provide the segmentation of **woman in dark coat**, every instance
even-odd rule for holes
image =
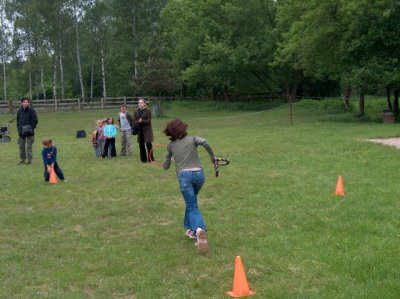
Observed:
[[[140,156],[141,162],[145,163],[147,162],[154,161],[153,153],[151,153],[151,157],[149,157],[150,152],[152,148],[152,143],[154,140],[152,127],[151,122],[152,116],[151,111],[148,107],[144,99],[139,99],[138,104],[138,109],[134,111],[134,123],[138,124],[139,128],[137,136],[137,141],[139,144],[140,152]],[[147,152],[145,151],[147,147]]]

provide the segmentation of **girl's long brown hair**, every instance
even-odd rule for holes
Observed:
[[[188,125],[181,120],[179,119],[174,119],[167,124],[165,129],[163,131],[164,134],[172,141],[184,138],[187,134],[187,129]]]

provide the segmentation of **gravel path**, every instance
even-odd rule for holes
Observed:
[[[388,139],[367,139],[367,141],[378,143],[384,144],[386,145],[393,146],[400,149],[400,138],[390,138]]]

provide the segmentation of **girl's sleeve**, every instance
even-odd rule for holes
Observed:
[[[53,147],[53,150],[52,163],[55,163],[57,160],[57,148],[55,147]]]
[[[210,156],[210,158],[214,158],[215,156],[211,147],[206,139],[198,137],[199,136],[194,136],[194,141],[196,145],[202,145],[206,150]]]
[[[168,144],[167,149],[165,155],[164,161],[163,164],[163,168],[164,170],[168,170],[170,167],[172,160],[172,152],[170,151],[170,147]]]
[[[48,163],[47,162],[46,155],[44,149],[42,151],[42,158],[45,168]]]

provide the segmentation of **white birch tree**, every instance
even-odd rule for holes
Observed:
[[[99,50],[101,66],[102,78],[102,96],[104,101],[106,101],[107,97],[106,67],[106,58],[105,54],[106,52],[107,40],[108,32],[111,21],[110,9],[106,1],[95,1],[91,3],[90,8],[87,12],[86,16],[86,20],[87,28],[89,32],[92,43],[97,46]]]
[[[3,99],[6,104],[7,102],[7,80],[6,67],[7,55],[6,48],[7,50],[9,44],[8,40],[7,31],[8,28],[5,13],[5,1],[3,0],[1,1],[0,2],[0,22],[1,30],[0,34],[1,34],[0,38],[1,56],[2,63],[3,83]]]

